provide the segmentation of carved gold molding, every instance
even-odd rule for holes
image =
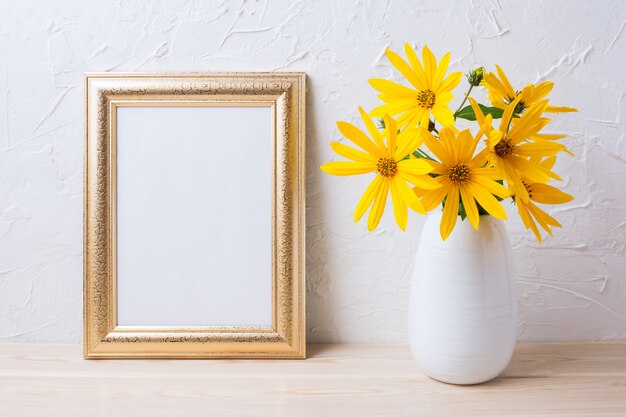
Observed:
[[[301,73],[233,73],[135,74],[104,73],[85,75],[84,284],[84,358],[141,358],[236,357],[305,358],[305,251],[304,228],[305,192],[305,75]],[[232,327],[132,328],[118,326],[116,318],[116,179],[116,108],[121,105],[213,106],[268,105],[274,110],[274,175],[272,234],[272,288],[273,306],[271,327]]]

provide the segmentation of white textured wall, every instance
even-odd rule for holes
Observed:
[[[311,341],[372,342],[405,342],[408,287],[422,218],[413,215],[406,234],[397,230],[389,212],[375,233],[367,233],[364,224],[352,223],[353,208],[368,179],[323,176],[317,166],[334,157],[327,143],[339,138],[334,120],[356,120],[358,103],[370,109],[378,102],[366,79],[396,76],[383,55],[385,46],[399,50],[405,39],[419,46],[427,42],[438,56],[451,49],[455,71],[499,62],[518,83],[552,79],[557,83],[552,96],[554,103],[579,107],[581,113],[559,116],[550,130],[572,132],[568,142],[577,158],[562,157],[557,168],[565,178],[564,188],[578,199],[552,211],[565,227],[540,247],[517,219],[508,223],[520,274],[520,340],[542,340],[626,338],[626,174],[625,109],[626,3],[622,1],[437,1],[221,1],[0,1],[0,341],[80,341],[81,335],[82,242],[82,72],[92,71],[306,71],[309,77],[308,108],[308,331]]]

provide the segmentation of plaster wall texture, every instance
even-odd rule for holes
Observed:
[[[408,291],[419,234],[425,219],[414,213],[406,233],[397,230],[389,208],[376,232],[367,233],[365,223],[354,224],[352,212],[369,179],[365,176],[337,178],[320,173],[318,165],[336,158],[328,142],[340,139],[335,120],[358,122],[357,104],[371,110],[379,101],[366,80],[373,77],[399,78],[384,56],[386,46],[399,51],[406,40],[419,49],[426,42],[437,55],[452,51],[451,69],[463,71],[482,65],[501,64],[516,85],[554,79],[553,104],[579,107],[580,113],[556,116],[549,131],[571,133],[566,142],[577,156],[560,158],[557,168],[564,178],[563,188],[577,200],[550,210],[564,226],[540,246],[509,208],[512,220],[507,223],[519,271],[519,340],[553,340],[626,339],[626,143],[625,139],[626,3],[619,0],[596,2],[584,0],[507,2],[494,0],[450,1],[147,1],[0,1],[0,342],[80,342],[82,329],[82,279],[83,71],[304,71],[308,74],[307,277],[308,340],[315,342],[406,342]]]

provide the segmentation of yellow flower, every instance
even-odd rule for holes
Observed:
[[[530,182],[527,178],[522,177],[522,181],[530,197],[530,201],[526,203],[519,198],[515,198],[515,202],[520,216],[526,229],[531,229],[535,235],[539,243],[543,241],[536,224],[537,223],[551,236],[553,236],[550,226],[557,227],[562,227],[559,222],[532,202],[547,204],[560,204],[572,201],[574,197],[556,188],[546,184]],[[540,163],[540,158],[530,158],[536,162],[550,170],[557,158],[553,156]],[[516,190],[511,190],[514,194]]]
[[[388,194],[391,194],[396,222],[401,229],[405,231],[408,220],[408,211],[407,206],[424,215],[425,209],[407,182],[417,185],[425,189],[434,189],[440,185],[428,175],[432,168],[424,159],[404,159],[421,145],[421,139],[418,129],[406,129],[398,134],[395,120],[386,115],[384,118],[386,129],[382,134],[377,130],[372,119],[359,107],[361,115],[371,138],[352,124],[345,122],[337,122],[340,132],[348,139],[364,151],[358,150],[338,142],[331,142],[334,152],[352,161],[331,162],[320,166],[324,172],[334,175],[353,175],[371,173],[377,174],[365,191],[357,205],[353,218],[356,223],[371,206],[368,218],[368,227],[370,231],[376,228],[384,211]]]
[[[445,77],[450,58],[450,52],[444,55],[438,65],[435,57],[428,47],[424,46],[422,53],[423,67],[414,51],[407,42],[405,43],[405,52],[408,58],[408,63],[396,53],[387,49],[386,54],[393,66],[409,81],[413,88],[407,87],[397,83],[383,79],[370,79],[369,82],[371,86],[380,92],[379,98],[386,103],[373,110],[372,115],[379,118],[387,114],[394,115],[401,114],[397,119],[398,126],[413,128],[417,126],[428,128],[431,113],[438,122],[445,126],[453,124],[454,120],[453,112],[447,107],[453,97],[451,90],[457,86],[461,79],[461,72],[455,72]]]
[[[547,140],[539,141],[530,141],[526,140],[537,134],[550,120],[540,117],[547,106],[548,101],[544,100],[534,104],[518,119],[512,124],[513,113],[521,98],[519,96],[506,106],[498,129],[492,129],[491,124],[491,118],[486,118],[473,98],[469,98],[479,124],[486,131],[488,138],[486,151],[489,165],[495,167],[497,173],[513,187],[517,196],[526,204],[529,200],[529,195],[521,180],[522,175],[526,177],[531,181],[538,183],[546,183],[552,178],[562,180],[559,176],[547,168],[528,159],[530,157],[546,157],[554,155],[561,151],[567,151],[566,147],[562,144]]]
[[[422,134],[425,144],[440,162],[430,161],[434,169],[431,173],[439,175],[436,179],[442,186],[436,190],[423,190],[418,187],[415,191],[422,196],[422,202],[426,210],[430,210],[438,206],[445,199],[445,205],[440,226],[441,237],[445,240],[451,233],[456,223],[459,209],[459,202],[462,201],[468,218],[473,227],[478,229],[479,223],[479,214],[476,201],[490,214],[499,219],[506,219],[506,212],[494,195],[504,199],[510,195],[506,188],[496,181],[498,177],[494,169],[485,166],[484,156],[480,154],[474,156],[477,145],[483,134],[483,128],[474,139],[468,129],[457,134],[453,128],[448,127],[440,130],[440,141],[431,134],[423,129]]]
[[[534,104],[544,99],[553,88],[554,83],[548,81],[535,85],[530,83],[520,91],[514,90],[505,73],[500,67],[496,65],[497,72],[499,76],[491,72],[485,75],[483,81],[483,85],[487,88],[490,100],[494,106],[503,109],[519,96],[520,98],[515,113],[520,113],[529,108]],[[578,110],[570,107],[554,106],[546,106],[544,111],[548,113],[573,112],[577,112]]]

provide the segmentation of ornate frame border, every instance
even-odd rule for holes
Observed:
[[[92,73],[85,74],[84,233],[84,358],[193,358],[226,357],[249,358],[305,358],[305,187],[305,73]],[[116,107],[125,105],[145,105],[218,106],[255,105],[272,107],[274,116],[274,177],[272,229],[272,293],[273,306],[271,327],[221,327],[145,328],[117,326],[116,314]]]

